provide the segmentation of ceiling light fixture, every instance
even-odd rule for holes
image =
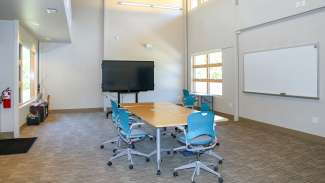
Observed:
[[[54,8],[47,8],[46,11],[48,14],[54,14],[58,12],[58,10]]]
[[[123,5],[133,6],[142,7],[149,7],[154,8],[165,9],[178,10],[182,10],[182,8],[180,7],[175,6],[163,5],[151,4],[143,3],[131,2],[123,1],[119,1],[118,4]]]

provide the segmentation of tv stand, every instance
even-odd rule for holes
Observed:
[[[139,91],[135,92],[117,92],[118,104],[118,106],[120,106],[121,98],[121,94],[127,94],[134,93],[135,95],[135,103],[138,103],[138,97]],[[108,118],[110,113],[112,113],[112,111],[108,111],[106,114],[106,118]]]
[[[138,103],[138,96],[139,92],[117,92],[118,96],[118,106],[120,104],[120,100],[121,94],[127,94],[134,93],[135,95],[135,103]]]

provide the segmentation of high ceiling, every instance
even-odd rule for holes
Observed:
[[[65,5],[65,0],[0,0],[0,19],[11,20],[19,20],[21,24],[26,28],[30,30],[40,41],[66,42],[70,42],[69,25]],[[57,9],[57,13],[50,14],[46,12],[47,8],[52,8]]]

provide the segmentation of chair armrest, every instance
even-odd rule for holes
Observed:
[[[185,127],[183,126],[176,126],[177,128],[181,130],[186,132]]]
[[[140,126],[145,124],[144,123],[138,122],[136,123],[132,123],[130,127],[131,131],[135,126],[139,126],[140,124]]]

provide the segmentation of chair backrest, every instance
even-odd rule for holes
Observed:
[[[191,106],[189,107],[193,106],[196,101],[196,99],[192,96],[190,95],[185,97],[184,95],[183,102],[185,106]]]
[[[200,112],[192,113],[188,118],[188,125],[186,139],[189,144],[191,144],[191,141],[196,138],[202,136],[208,136],[212,139],[215,140],[217,135],[217,132],[215,131],[214,124],[214,113],[210,111],[206,112]]]
[[[183,89],[183,93],[184,97],[190,96],[190,94],[188,90],[187,89]]]
[[[210,111],[210,106],[206,103],[202,103],[201,106],[200,111],[204,111],[205,112]]]
[[[116,119],[118,116],[118,111],[119,113],[118,105],[115,101],[111,100],[112,113],[113,121],[116,122],[115,120],[118,120]]]
[[[124,109],[118,109],[119,117],[119,119],[118,123],[120,124],[118,124],[121,131],[128,137],[131,135],[131,131],[129,123],[129,113]]]

